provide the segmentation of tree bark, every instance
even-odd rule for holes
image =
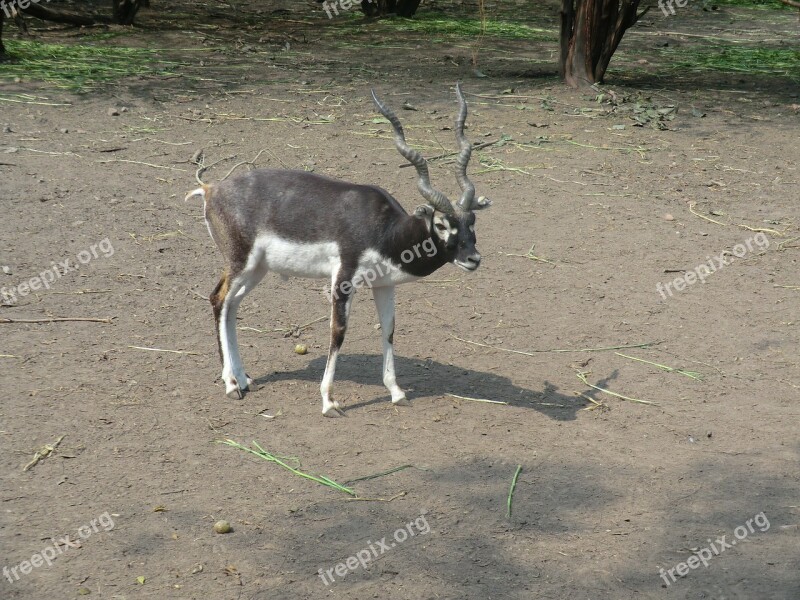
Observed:
[[[8,56],[4,45],[2,39],[2,35],[4,20],[4,14],[2,10],[0,10],[0,62],[6,60]]]
[[[142,4],[141,0],[112,0],[113,14],[115,22],[122,25],[132,25],[134,21],[135,16]]]
[[[573,87],[589,86],[602,81],[611,59],[627,29],[634,25],[648,9],[639,14],[636,13],[641,0],[562,0],[561,15],[559,72],[567,84]]]

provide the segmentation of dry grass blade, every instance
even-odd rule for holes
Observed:
[[[702,381],[702,374],[697,372],[680,369],[671,367],[636,357],[630,356],[619,352],[615,352],[616,355],[632,360],[654,366],[667,372],[675,372],[695,380]]]
[[[167,353],[171,353],[183,355],[201,355],[197,352],[176,350],[156,348],[148,347],[132,346],[128,346],[128,348],[145,351],[160,352]]]
[[[51,455],[59,445],[65,436],[61,435],[53,444],[48,444],[36,451],[32,460],[23,467],[23,471],[27,471],[44,459]]]
[[[598,386],[596,386],[588,382],[586,378],[587,373],[578,371],[576,374],[579,379],[586,385],[591,388],[623,400],[649,405],[657,405],[655,402],[628,397]]]
[[[352,479],[344,483],[349,485],[356,482],[369,480],[392,474],[396,472],[410,468],[416,468],[422,470],[428,470],[426,469],[421,469],[411,464],[406,464],[384,471],[375,474]]]
[[[512,506],[513,494],[515,490],[517,484],[518,478],[522,470],[522,466],[518,465],[514,474],[510,487],[507,499],[507,518],[510,518],[512,514]]]
[[[475,398],[462,396],[450,393],[448,393],[445,395],[455,398],[474,402],[507,405],[510,403],[503,401],[498,401],[494,400],[486,399]]]
[[[537,353],[547,353],[551,352],[556,353],[587,352],[603,351],[634,348],[645,348],[662,343],[659,341],[630,345],[626,345],[602,347],[577,349],[548,349],[525,351],[514,350],[468,340],[453,336],[453,339],[481,347],[512,353],[529,356],[536,356]]]
[[[300,477],[314,481],[318,483],[356,497],[355,491],[338,483],[327,477],[322,475],[318,476],[303,472],[298,468],[293,467],[284,462],[283,457],[272,454],[265,450],[255,441],[252,442],[255,449],[244,446],[235,441],[230,439],[216,441],[219,443],[239,449],[279,465],[285,469]]]
[[[114,318],[94,318],[68,317],[66,318],[52,318],[30,319],[22,319],[0,318],[0,323],[44,323],[67,322],[95,322],[111,324],[113,319]]]
[[[688,206],[689,211],[694,215],[705,220],[722,226],[726,226],[727,224],[713,219],[699,213],[694,210],[695,205],[696,207],[696,202],[690,202]]]
[[[592,405],[584,408],[583,410],[591,411],[599,408],[602,409],[606,409],[609,407],[601,402],[597,401],[586,394],[581,392],[575,391],[573,393],[578,396],[582,397],[592,403]]]

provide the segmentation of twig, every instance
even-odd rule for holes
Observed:
[[[485,403],[499,404],[503,405],[507,405],[510,403],[503,401],[499,401],[487,399],[474,398],[470,397],[466,397],[450,393],[448,393],[445,395],[452,397],[463,400]]]
[[[57,318],[35,319],[22,319],[0,318],[0,323],[43,323],[66,322],[95,322],[111,324],[114,317],[108,318],[83,318],[75,317],[73,318]]]
[[[513,495],[518,479],[520,473],[522,469],[521,465],[518,465],[514,474],[509,491],[507,499],[507,518],[510,518],[512,513],[512,503]]]
[[[411,464],[408,464],[400,466],[375,474],[361,477],[345,481],[345,484],[349,485],[356,482],[369,480],[387,475],[409,468],[418,468]],[[420,470],[426,470],[425,468]]]
[[[111,160],[97,161],[100,164],[112,163],[116,162],[136,164],[150,167],[160,169],[177,171],[184,172],[187,170],[174,167],[160,165],[139,161],[123,159],[109,159]]]
[[[168,353],[172,353],[184,355],[201,355],[197,352],[187,351],[181,351],[177,350],[154,348],[148,347],[132,346],[132,345],[127,347],[129,348],[146,351],[163,352]]]
[[[92,290],[89,289],[85,290],[80,290],[76,291],[64,292],[58,291],[50,292],[51,295],[76,295],[93,294],[110,293],[113,291],[109,289],[105,290]]]
[[[593,389],[610,395],[621,399],[638,403],[650,405],[657,405],[656,403],[649,401],[637,399],[625,396],[598,386],[589,383],[586,378],[586,373],[580,372],[575,373],[579,379],[585,384]]]
[[[555,267],[559,266],[554,262],[544,258],[539,257],[533,254],[535,244],[533,244],[527,253],[528,254],[522,255],[523,254],[506,253],[500,252],[501,255],[526,258],[546,263],[551,264]]]
[[[350,498],[346,498],[345,501],[371,501],[386,502],[390,502],[398,498],[405,496],[408,492],[402,491],[388,499],[382,498],[355,497]]]
[[[236,155],[232,155],[225,158],[220,159],[209,165],[205,165],[203,160],[203,164],[199,164],[199,168],[196,170],[195,175],[197,182],[201,185],[205,185],[200,176],[207,170],[211,168],[217,164],[224,161],[232,159],[236,157]]]
[[[52,444],[48,444],[36,451],[32,460],[23,467],[23,471],[27,471],[39,462],[52,454],[66,436],[62,435]]]
[[[504,348],[472,341],[453,336],[454,339],[470,344],[502,351],[529,356],[534,356],[538,353],[546,353],[550,352],[557,353],[584,352],[602,351],[623,349],[636,348],[646,348],[661,343],[660,341],[651,342],[639,344],[579,349],[550,349],[534,350],[527,352]]]
[[[0,97],[0,101],[16,103],[31,104],[37,105],[52,106],[73,106],[69,103],[51,103],[31,101],[19,100],[8,98]]]
[[[248,165],[255,166],[255,161],[268,149],[261,149],[258,153],[251,161],[243,161],[238,163],[232,167],[229,171],[220,181],[224,181],[226,179],[240,166],[244,165]]]

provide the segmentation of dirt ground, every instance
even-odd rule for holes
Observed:
[[[0,309],[0,319],[94,318],[108,322],[0,323],[0,558],[0,599],[80,598],[249,600],[318,598],[489,599],[800,599],[800,440],[800,301],[798,77],[671,69],[660,48],[703,48],[703,36],[798,43],[796,16],[788,12],[767,28],[755,20],[761,12],[730,8],[665,17],[656,9],[626,38],[602,91],[565,90],[552,72],[556,42],[457,38],[371,25],[343,36],[314,3],[299,3],[266,26],[251,25],[260,15],[207,6],[209,27],[161,23],[151,11],[105,44],[160,48],[160,57],[181,62],[171,75],[141,75],[82,94],[24,78],[1,89],[0,117],[0,266],[0,285],[8,291],[69,258],[72,270]],[[431,156],[453,151],[454,82],[461,78],[470,103],[469,134],[474,143],[499,141],[473,156],[472,179],[495,206],[478,217],[477,236],[484,263],[470,276],[452,266],[398,290],[396,347],[398,380],[413,402],[394,409],[381,382],[380,338],[370,292],[359,292],[336,376],[337,398],[346,404],[346,419],[323,419],[319,388],[328,343],[327,308],[320,281],[267,278],[241,307],[239,336],[244,362],[260,388],[238,402],[224,397],[208,296],[220,275],[222,261],[206,231],[199,203],[182,200],[196,184],[191,156],[203,149],[210,182],[258,154],[257,166],[300,168],[387,188],[409,211],[422,201],[368,98],[371,85],[398,109],[412,143]],[[282,467],[215,441],[257,442],[307,472],[343,483],[413,464],[397,472],[350,483],[358,498],[296,476]],[[87,33],[50,25],[33,32],[50,43],[75,44]],[[432,161],[433,184],[455,196],[451,161]],[[53,454],[24,471],[36,451],[64,436]],[[552,5],[534,24],[553,32],[557,13]],[[335,569],[373,546],[365,567]],[[711,557],[695,568],[679,567],[696,552]],[[520,465],[511,514],[507,515],[508,490]],[[211,526],[224,518],[233,532],[216,535]],[[178,1],[176,19],[192,7]]]

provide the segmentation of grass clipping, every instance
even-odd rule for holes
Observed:
[[[0,76],[0,81],[12,82],[17,77],[24,81],[43,81],[60,88],[76,92],[88,91],[114,82],[124,77],[141,76],[161,76],[171,74],[168,67],[176,67],[178,63],[161,60],[158,51],[154,49],[82,44],[52,44],[33,41],[16,41],[8,40],[7,44],[9,52],[18,57],[18,61],[4,64]]]
[[[300,477],[314,481],[320,484],[345,493],[356,498],[356,492],[350,488],[342,485],[323,475],[314,475],[304,472],[299,469],[299,462],[297,458],[279,457],[263,449],[257,442],[253,441],[252,443],[255,449],[242,445],[235,441],[230,439],[226,439],[218,442],[244,451],[269,461],[277,464],[287,470]],[[286,460],[294,461],[298,463],[298,467],[294,467],[286,463]]]

